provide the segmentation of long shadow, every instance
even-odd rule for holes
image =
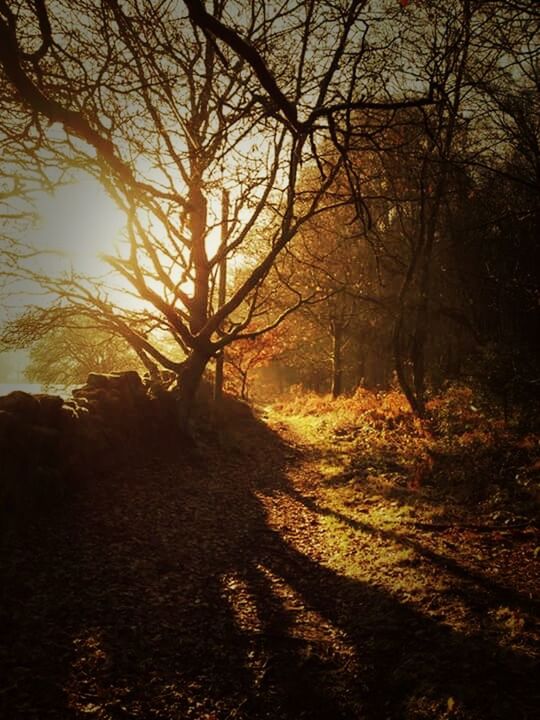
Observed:
[[[7,670],[0,689],[2,718],[157,718],[315,720],[444,717],[450,697],[464,718],[516,718],[534,716],[533,661],[517,652],[502,649],[494,642],[454,631],[402,603],[382,589],[344,577],[301,552],[269,525],[261,494],[296,494],[286,475],[286,458],[291,452],[269,429],[246,417],[242,451],[200,459],[198,466],[154,460],[143,468],[96,479],[66,513],[33,530],[7,548],[3,619],[9,621],[9,648],[0,657]]]
[[[419,555],[428,560],[436,566],[440,567],[455,576],[475,586],[471,589],[472,593],[481,588],[492,594],[503,602],[533,614],[537,614],[540,607],[540,600],[529,597],[469,568],[464,566],[452,558],[431,549],[415,539],[395,531],[377,527],[326,507],[321,506],[310,497],[304,495],[293,488],[288,491],[295,499],[303,504],[313,512],[325,516],[334,518],[345,524],[354,530],[385,539],[412,549]]]

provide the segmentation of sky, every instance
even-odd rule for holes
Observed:
[[[99,253],[111,253],[119,239],[124,223],[124,216],[96,180],[87,175],[83,175],[71,184],[59,188],[52,196],[43,194],[39,200],[38,210],[41,220],[27,238],[30,244],[37,248],[58,251],[59,254],[49,256],[46,261],[52,271],[58,271],[72,264],[78,271],[90,274],[100,274],[107,268],[99,257]]]
[[[96,180],[82,172],[71,184],[59,187],[52,195],[43,193],[36,200],[39,220],[23,240],[40,250],[49,251],[43,255],[30,261],[32,269],[43,270],[52,275],[56,275],[72,267],[82,274],[101,275],[109,268],[98,256],[102,253],[112,253],[119,240],[124,224],[124,216]],[[24,381],[23,373],[28,357],[25,351],[9,351],[0,354],[0,383],[15,383]],[[26,284],[21,295],[13,295],[8,299],[11,306],[19,306],[36,301],[30,285]],[[2,308],[3,320],[9,310]]]

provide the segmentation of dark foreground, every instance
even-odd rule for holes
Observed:
[[[280,434],[247,418],[233,450],[202,450],[188,462],[151,460],[141,467],[97,478],[58,511],[4,539],[1,562],[0,718],[61,718],[193,718],[198,720],[315,719],[534,718],[538,705],[534,671],[535,591],[531,567],[539,540],[531,530],[481,537],[464,529],[459,537],[466,553],[443,528],[392,529],[362,507],[331,507],[312,448],[288,444],[283,427]]]

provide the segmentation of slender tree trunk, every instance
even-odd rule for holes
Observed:
[[[206,249],[207,219],[207,201],[202,189],[203,183],[200,174],[200,170],[194,162],[192,168],[192,182],[189,195],[190,211],[189,222],[191,234],[191,253],[194,270],[194,288],[189,310],[190,331],[195,336],[205,324],[208,317],[209,282],[210,272]]]
[[[213,397],[215,402],[219,402],[221,400],[223,392],[224,368],[224,350],[222,350],[215,356],[215,373],[214,378]]]
[[[343,363],[342,359],[343,329],[341,323],[337,321],[334,321],[331,326],[332,330],[332,340],[333,344],[332,349],[332,385],[331,392],[334,399],[341,395],[343,390],[342,386],[343,382]]]
[[[430,316],[431,274],[432,254],[435,237],[435,224],[438,217],[443,188],[441,185],[440,198],[436,199],[431,220],[428,224],[422,264],[421,265],[419,285],[419,303],[416,315],[411,359],[412,363],[413,380],[418,412],[421,417],[425,414],[426,388],[426,348],[429,331]]]
[[[356,374],[355,383],[356,387],[360,387],[366,383],[366,358],[363,350],[357,357],[356,370]]]
[[[248,399],[247,385],[248,377],[248,371],[242,373],[241,395],[241,399],[245,401],[249,400]]]
[[[404,308],[401,307],[399,313],[394,329],[393,337],[394,357],[396,374],[400,386],[407,399],[411,408],[415,414],[419,416],[421,412],[415,393],[409,381],[406,365],[407,363],[403,346],[403,332]]]
[[[229,216],[229,192],[223,187],[222,195],[221,243],[219,251],[224,253],[219,265],[218,307],[222,307],[225,303],[226,299],[227,258],[224,251],[227,243]],[[219,401],[222,396],[223,389],[225,350],[224,348],[216,357],[216,362],[214,384],[214,400]]]

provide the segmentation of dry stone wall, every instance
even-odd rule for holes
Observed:
[[[174,428],[174,401],[171,395],[160,389],[160,385],[145,383],[135,370],[106,374],[90,373],[85,385],[74,390],[71,399],[67,400],[55,395],[43,394],[32,395],[21,391],[15,391],[0,398],[0,514],[3,516],[30,504],[57,500],[59,494],[65,494],[80,479],[99,471],[103,471],[158,442],[163,442]]]

